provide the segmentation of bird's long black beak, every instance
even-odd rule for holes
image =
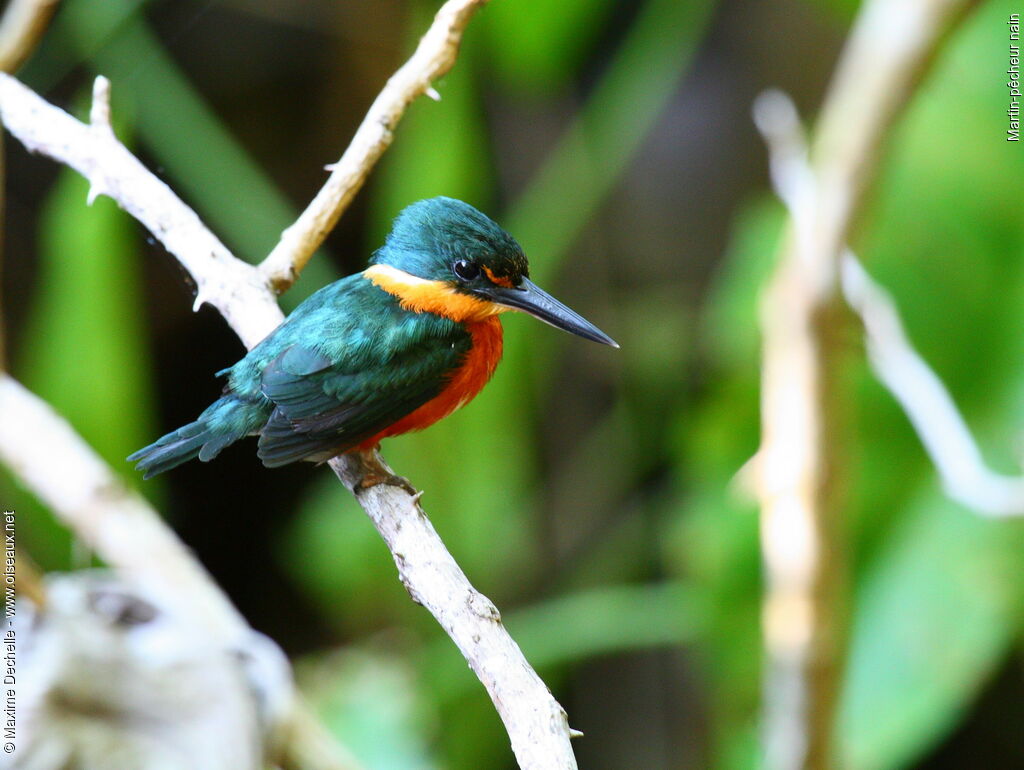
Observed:
[[[518,287],[507,287],[492,286],[476,289],[475,293],[485,296],[489,300],[510,308],[523,311],[555,327],[572,333],[589,340],[619,348],[615,341],[591,323],[524,277]]]

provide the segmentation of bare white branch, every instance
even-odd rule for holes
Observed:
[[[431,84],[450,70],[455,63],[463,33],[473,15],[487,0],[448,0],[439,10],[412,57],[393,75],[373,103],[341,159],[327,167],[331,173],[326,183],[298,219],[282,233],[282,238],[259,267],[262,277],[279,293],[289,288],[313,254],[323,242],[365,181],[374,165],[391,143],[395,129],[410,103],[423,93],[436,101],[441,97]]]
[[[267,291],[257,269],[237,259],[203,224],[197,215],[178,198],[168,186],[145,168],[103,125],[109,126],[109,115],[102,102],[108,97],[101,83],[96,90],[100,97],[100,106],[93,111],[98,120],[96,126],[83,124],[62,110],[49,104],[13,77],[0,73],[0,118],[9,131],[31,151],[46,155],[75,169],[90,182],[90,196],[102,194],[110,197],[151,231],[189,272],[197,286],[196,309],[205,302],[217,308],[249,348],[279,324],[283,316],[272,295]]]
[[[844,508],[839,500],[842,436],[840,377],[834,327],[840,322],[839,267],[846,240],[856,222],[877,169],[885,135],[909,99],[944,33],[969,6],[969,0],[867,0],[857,17],[829,89],[813,145],[813,182],[794,108],[774,94],[759,99],[754,118],[774,147],[772,173],[781,196],[798,211],[774,276],[763,296],[762,441],[758,462],[762,549],[766,574],[763,620],[766,654],[763,713],[764,766],[770,770],[791,770],[831,766],[834,716],[845,632],[842,543],[838,518]]]
[[[460,648],[490,694],[509,733],[514,752],[522,768],[532,770],[571,769],[577,767],[570,743],[571,733],[563,711],[507,633],[490,601],[474,589],[447,551],[414,497],[401,488],[381,483],[357,494],[361,505],[387,540],[404,584],[416,600],[427,607]],[[69,165],[150,229],[190,272],[199,288],[199,299],[215,306],[250,348],[283,319],[272,292],[257,270],[235,258],[171,190],[141,165],[113,136],[96,131],[49,104],[11,77],[0,75],[0,116],[13,135],[29,148]],[[332,466],[351,489],[363,489],[367,464],[377,460],[348,455],[332,460]],[[134,540],[134,557],[146,559],[146,547]],[[98,508],[91,514],[102,521],[106,509]],[[75,530],[91,522],[74,518]],[[91,523],[107,532],[106,522]]]
[[[354,492],[392,553],[402,582],[414,601],[425,607],[440,621],[490,695],[512,741],[512,747],[521,768],[561,770],[577,767],[569,740],[572,736],[565,712],[527,662],[515,641],[509,636],[493,603],[474,588],[447,550],[418,503],[419,492],[412,496],[397,487],[381,484],[360,490],[360,481],[369,476],[385,478],[394,474],[375,453],[332,460],[330,464],[345,485]]]
[[[996,473],[987,467],[982,454],[956,404],[938,376],[914,348],[907,335],[892,296],[868,274],[852,251],[847,248],[843,255],[840,274],[843,293],[848,303],[860,316],[866,332],[869,361],[876,375],[898,401],[911,421],[932,461],[949,496],[980,514],[997,517],[1024,515],[1024,476],[1012,476]],[[762,95],[755,104],[755,120],[770,149],[773,186],[788,208],[797,233],[806,233],[809,226],[806,201],[813,199],[815,183],[795,107],[786,95],[773,90]]]
[[[980,450],[950,394],[938,376],[914,348],[907,336],[895,304],[889,293],[872,279],[851,251],[847,250],[842,263],[842,287],[847,301],[862,319],[866,331],[869,360],[875,373],[904,409],[934,464],[948,496],[980,514],[995,517],[1024,516],[1024,476],[1008,476],[988,469]]]

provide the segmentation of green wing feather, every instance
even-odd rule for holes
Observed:
[[[266,466],[275,467],[303,459],[322,460],[361,443],[441,393],[451,373],[460,366],[471,346],[471,337],[461,325],[430,314],[414,314],[400,309],[394,299],[362,278],[340,297],[309,298],[311,305],[298,319],[292,318],[266,341],[274,356],[270,361],[257,361],[258,393],[273,405],[272,411],[260,434],[258,455]],[[249,355],[258,358],[267,354],[258,348]],[[342,314],[336,310],[340,301],[346,308]]]
[[[285,322],[232,367],[220,373],[229,375],[224,395],[194,421],[128,457],[149,477],[194,458],[206,461],[215,457],[223,448],[248,435],[259,434],[259,455],[266,467],[274,467],[305,459],[325,460],[368,439],[438,395],[471,348],[471,337],[463,326],[433,314],[403,311],[396,299],[357,274],[322,288],[297,307]]]
[[[258,456],[268,468],[308,458],[324,459],[361,443],[437,396],[443,389],[451,372],[458,367],[469,344],[453,344],[451,339],[420,340],[413,348],[382,356],[379,366],[347,373],[343,366],[333,365],[325,358],[322,370],[303,374],[288,369],[289,360],[299,358],[309,360],[319,354],[300,346],[290,348],[264,370],[261,386],[262,394],[276,406],[260,434]]]

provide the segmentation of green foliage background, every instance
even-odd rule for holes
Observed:
[[[509,628],[586,734],[578,749],[584,767],[754,767],[761,664],[756,510],[733,479],[757,447],[759,355],[755,307],[782,233],[783,213],[765,189],[763,164],[744,110],[758,88],[777,84],[794,91],[812,116],[856,4],[826,0],[768,4],[756,13],[739,3],[494,0],[471,26],[459,64],[440,86],[442,102],[416,102],[355,210],[284,302],[289,305],[341,273],[359,268],[404,203],[439,193],[463,198],[494,214],[528,250],[535,278],[618,338],[621,352],[596,349],[518,317],[506,323],[506,360],[482,397],[441,425],[384,446],[390,463],[426,491],[424,502],[450,548],[476,585],[498,602]],[[434,5],[420,2],[263,10],[243,0],[203,3],[67,0],[41,50],[20,74],[28,84],[79,111],[90,73],[112,78],[120,131],[238,253],[259,259],[316,188],[318,167],[340,153],[360,112],[429,21]],[[865,367],[858,333],[850,330],[851,442],[844,474],[850,494],[844,527],[851,554],[850,644],[837,727],[837,751],[845,768],[874,770],[914,767],[1024,767],[1022,746],[991,739],[1020,727],[1024,524],[982,520],[946,498],[906,419]],[[245,448],[234,452],[234,472],[182,471],[140,487],[187,534],[215,530],[235,551],[195,546],[250,618],[288,648],[328,723],[370,769],[511,767],[506,739],[485,695],[443,634],[401,589],[386,551],[349,496],[323,471],[263,472]],[[1024,152],[1005,141],[1008,1],[984,2],[951,38],[890,139],[885,167],[856,246],[872,273],[895,294],[915,344],[947,383],[995,467],[1017,470],[1024,400],[1024,205]],[[13,373],[54,404],[128,481],[140,483],[122,458],[214,395],[216,385],[181,375],[172,351],[197,344],[189,329],[218,320],[190,317],[181,279],[131,222],[106,198],[86,209],[84,181],[37,161],[14,158],[8,196],[27,178],[38,203],[22,239],[7,247],[4,286]],[[692,192],[652,190],[671,202],[726,183],[728,205],[686,232],[657,198],[633,200],[644,155],[682,157]],[[287,54],[306,34],[329,50],[311,74],[283,57],[245,67],[245,56],[197,59],[235,19],[251,17],[256,42],[280,39]],[[66,532],[5,476],[0,492],[21,514],[23,545],[48,570],[81,564]],[[730,92],[740,110],[722,131],[720,164],[701,168],[702,143],[673,133],[682,109],[715,116],[717,94]],[[271,510],[189,505],[219,484],[267,484]],[[252,100],[269,101],[273,124],[250,126]],[[781,31],[736,37],[739,19]],[[218,330],[220,364],[231,362],[230,336]],[[269,596],[250,582],[257,572],[274,576]],[[295,604],[294,616],[267,607],[279,600]],[[775,82],[737,81],[753,71]]]

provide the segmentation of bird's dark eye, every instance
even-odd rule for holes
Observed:
[[[453,271],[457,278],[463,281],[471,281],[478,277],[480,273],[480,269],[478,265],[470,260],[460,259],[453,264]]]

